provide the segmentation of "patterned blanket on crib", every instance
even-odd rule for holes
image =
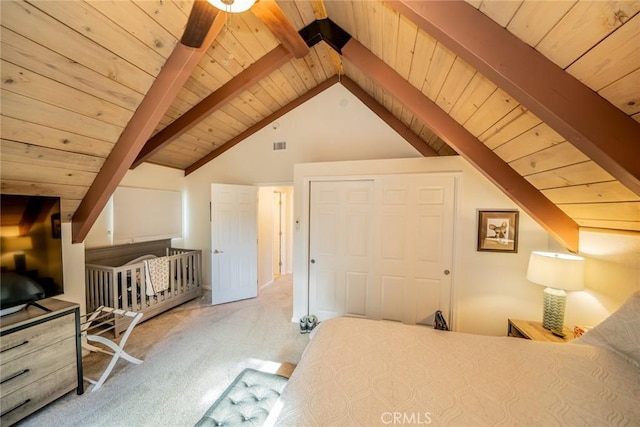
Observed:
[[[144,261],[145,269],[145,279],[146,295],[152,296],[169,288],[169,265],[167,257],[159,257]]]

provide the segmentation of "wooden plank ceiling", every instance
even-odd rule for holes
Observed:
[[[630,124],[632,138],[621,144],[623,156],[630,162],[608,160],[619,154],[607,151],[607,141],[594,141],[605,148],[603,153],[589,151],[552,120],[543,120],[522,104],[522,96],[475,68],[443,39],[437,39],[393,1],[263,1],[255,9],[231,16],[151,133],[158,139],[181,117],[189,117],[202,100],[229,95],[165,144],[142,153],[135,165],[145,161],[191,172],[316,92],[340,80],[425,155],[457,155],[455,147],[475,165],[484,161],[446,137],[394,87],[376,80],[358,56],[340,55],[323,40],[296,57],[291,31],[282,30],[276,19],[286,19],[295,32],[326,16],[351,35],[355,44],[368,59],[380,61],[428,102],[434,105],[473,142],[481,142],[505,174],[483,169],[503,190],[553,234],[556,224],[543,216],[566,217],[577,226],[640,232],[640,196],[637,189],[640,153],[640,1],[471,1],[462,5],[526,45],[610,103]],[[0,1],[1,30],[1,181],[3,193],[60,195],[65,221],[71,220],[131,120],[182,37],[193,2],[186,0],[80,1],[4,1]],[[243,78],[279,48],[281,42],[291,55],[269,71],[244,82]],[[558,230],[559,238],[570,249],[577,250],[577,243]],[[553,208],[531,206],[540,192]],[[524,197],[511,187],[528,188]],[[615,132],[605,119],[600,127]]]

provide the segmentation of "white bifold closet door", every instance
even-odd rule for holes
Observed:
[[[416,323],[433,324],[435,311],[442,310],[446,320],[450,322],[451,278],[453,252],[455,204],[455,177],[429,174],[410,175],[387,175],[377,185],[377,199],[376,280],[376,294],[380,299],[380,312],[376,314],[376,318],[401,321],[410,324]]]
[[[423,174],[387,175],[359,181],[311,181],[310,193],[309,313],[317,315],[320,320],[345,315],[400,321],[409,324],[417,323],[432,324],[435,311],[442,310],[445,317],[450,322],[451,280],[455,215],[455,176]]]
[[[309,282],[310,314],[315,314],[321,320],[346,314],[357,316],[367,316],[369,312],[367,305],[367,293],[372,286],[373,274],[371,266],[373,246],[372,236],[373,228],[373,180],[363,181],[319,181],[311,182],[310,198],[310,241]]]

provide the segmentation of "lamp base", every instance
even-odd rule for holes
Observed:
[[[564,315],[566,303],[566,293],[562,290],[547,287],[544,291],[543,302],[543,326],[545,329],[562,331],[564,324]]]
[[[15,270],[19,272],[21,272],[26,271],[26,257],[24,253],[15,253],[14,256]]]

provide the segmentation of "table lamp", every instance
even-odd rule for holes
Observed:
[[[2,251],[8,253],[14,253],[15,271],[26,271],[26,259],[24,251],[33,249],[33,245],[31,237],[27,236],[21,237],[6,237],[2,238]]]
[[[562,332],[564,324],[564,315],[566,303],[566,295],[565,290],[572,291],[584,289],[584,258],[575,255],[533,251],[530,256],[526,279],[536,284],[545,286],[543,301],[543,328]]]

